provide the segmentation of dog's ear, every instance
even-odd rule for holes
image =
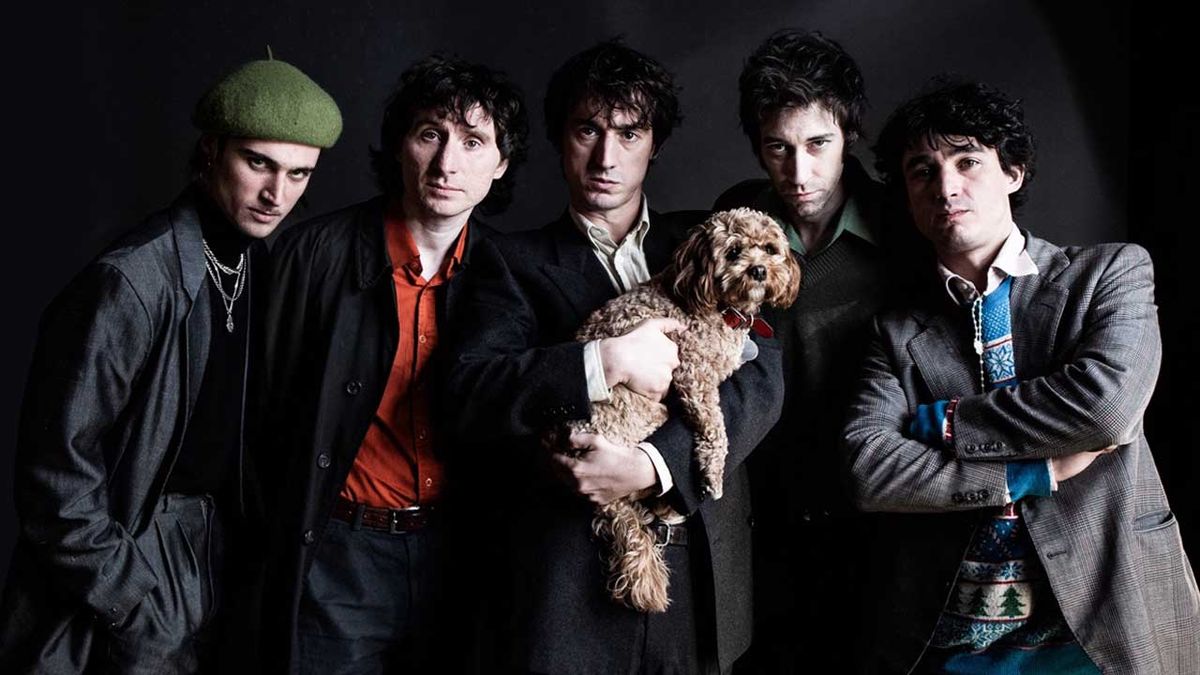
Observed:
[[[776,292],[767,300],[767,304],[780,308],[788,308],[795,300],[799,291],[802,275],[801,269],[795,257],[790,250],[785,249],[786,261],[785,266],[788,272],[788,282],[778,287]]]
[[[666,270],[665,286],[669,291],[675,301],[688,312],[695,312],[716,307],[718,299],[714,276],[716,272],[716,267],[709,227],[705,224],[695,228],[687,240],[676,249],[671,263]]]

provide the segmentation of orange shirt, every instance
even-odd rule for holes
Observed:
[[[384,222],[389,256],[392,264],[400,334],[392,368],[381,401],[340,494],[343,498],[377,507],[399,508],[435,503],[442,488],[443,466],[434,454],[431,407],[434,388],[428,381],[426,367],[438,341],[435,289],[451,277],[462,260],[467,236],[465,226],[440,269],[430,278],[424,277],[418,249],[397,208],[390,208]]]

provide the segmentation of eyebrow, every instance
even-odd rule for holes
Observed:
[[[950,148],[945,153],[947,157],[955,157],[960,155],[980,152],[984,149],[977,143],[973,141],[962,145],[957,145],[946,143],[942,143]],[[904,163],[903,168],[907,170],[919,165],[924,164],[932,163],[931,153],[927,152],[922,152],[911,157],[908,161]]]
[[[464,121],[454,121],[447,117],[434,118],[430,117],[420,117],[415,119],[412,125],[412,132],[426,126],[442,129],[448,124],[459,127],[467,131],[468,135],[474,135],[487,140],[494,140],[493,135],[483,130],[479,124],[473,125],[469,124]]]
[[[310,173],[315,172],[316,166],[283,167],[280,162],[269,156],[244,147],[237,148],[238,153],[247,159],[258,159],[268,164],[272,169],[277,171],[281,168],[286,168],[287,172],[298,171],[304,171]]]

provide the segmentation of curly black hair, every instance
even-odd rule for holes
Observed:
[[[758,154],[762,121],[777,111],[787,107],[804,108],[816,102],[832,113],[845,137],[847,150],[862,134],[862,121],[867,105],[864,81],[858,66],[839,44],[816,31],[806,33],[790,29],[775,32],[763,42],[747,60],[739,78],[739,113],[741,125],[750,142],[753,153]]]
[[[570,111],[581,101],[592,101],[598,109],[611,115],[614,110],[621,109],[635,115],[639,127],[652,129],[655,154],[682,120],[678,98],[679,88],[675,85],[673,77],[662,65],[649,57],[624,45],[618,37],[596,45],[568,59],[551,77],[544,102],[544,111],[548,139],[561,154],[564,128]]]
[[[385,109],[380,136],[380,147],[370,149],[371,162],[379,188],[389,195],[400,195],[403,191],[401,167],[395,156],[395,149],[411,128],[417,115],[423,110],[436,110],[439,116],[447,116],[457,123],[463,122],[471,109],[477,106],[492,120],[501,157],[508,161],[508,168],[503,177],[494,181],[488,194],[478,207],[483,213],[500,213],[511,203],[516,167],[526,158],[528,125],[522,91],[498,71],[453,57],[436,54],[417,62],[402,73],[398,86],[389,98]]]
[[[1035,140],[1025,123],[1021,102],[1012,100],[998,90],[982,83],[945,80],[935,80],[934,88],[902,105],[887,121],[873,150],[876,156],[876,168],[891,190],[901,193],[904,189],[904,176],[902,163],[905,152],[923,143],[935,148],[941,142],[957,147],[967,144],[969,138],[996,151],[1002,169],[1007,173],[1014,167],[1021,167],[1024,172],[1023,185],[1010,196],[1010,204],[1014,210],[1026,201],[1025,190],[1035,175]]]

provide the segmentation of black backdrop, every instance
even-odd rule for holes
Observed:
[[[142,216],[165,205],[186,182],[185,163],[196,135],[189,122],[192,105],[204,87],[237,63],[264,56],[266,45],[321,83],[342,106],[346,128],[336,148],[324,153],[305,202],[290,220],[302,219],[374,194],[366,150],[376,141],[383,102],[403,67],[433,51],[446,51],[503,69],[524,88],[532,113],[530,161],[520,169],[514,206],[492,222],[507,230],[532,227],[550,219],[566,205],[557,165],[540,119],[540,103],[550,71],[569,55],[613,34],[664,62],[681,83],[685,120],[652,170],[647,191],[656,209],[705,208],[724,187],[760,172],[736,123],[736,77],[745,56],[766,34],[785,26],[820,29],[846,46],[863,68],[869,92],[868,140],[895,106],[935,74],[947,71],[989,82],[1022,99],[1039,142],[1039,172],[1019,223],[1060,244],[1132,239],[1149,247],[1156,261],[1166,359],[1146,427],[1193,560],[1197,559],[1196,441],[1192,435],[1195,321],[1183,305],[1197,285],[1185,275],[1196,218],[1187,192],[1196,185],[1196,107],[1183,97],[1195,72],[1181,16],[1164,15],[1150,4],[1076,11],[1051,2],[884,0],[851,2],[776,0],[761,3],[681,2],[503,3],[358,0],[280,3],[210,0],[185,3],[98,3],[88,8],[35,7],[11,18],[6,45],[7,133],[2,354],[5,376],[0,384],[0,578],[6,569],[16,529],[10,490],[17,413],[38,315],[50,299],[92,255]],[[855,150],[869,160],[868,143]]]

